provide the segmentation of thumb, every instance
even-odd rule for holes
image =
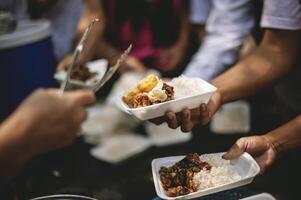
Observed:
[[[223,154],[223,158],[227,160],[232,160],[237,158],[242,154],[243,154],[246,148],[246,144],[243,138],[242,138],[238,140],[230,149],[224,156]]]

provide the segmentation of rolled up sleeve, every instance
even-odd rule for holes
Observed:
[[[262,16],[261,21],[261,26],[264,28],[270,28],[288,30],[300,30],[301,28],[301,6],[299,1],[297,0],[265,0],[264,3],[264,7]]]

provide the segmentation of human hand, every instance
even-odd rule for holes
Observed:
[[[236,142],[230,149],[223,157],[225,159],[230,160],[234,159],[238,157],[244,152],[246,152],[253,156],[256,161],[260,167],[260,173],[262,174],[273,164],[276,159],[277,155],[277,152],[275,147],[272,141],[268,135],[264,135],[262,136],[254,136],[241,138],[238,140]]]
[[[69,54],[65,57],[58,63],[57,68],[56,70],[59,71],[66,71],[71,64],[72,62],[72,54]]]
[[[209,123],[212,117],[222,104],[222,98],[220,93],[219,92],[215,92],[206,106],[206,104],[201,104],[199,108],[197,108],[190,110],[186,108],[181,112],[180,113],[168,112],[162,117],[150,120],[152,122],[158,125],[162,123],[167,122],[168,126],[173,129],[177,129],[180,125],[183,132],[190,132],[193,128],[195,126],[199,124],[205,125],[205,124]]]
[[[124,73],[122,72],[132,71],[140,73],[146,73],[147,69],[147,67],[140,61],[136,58],[132,56],[128,56],[125,60],[123,64],[122,64],[120,68],[120,72],[121,72]]]
[[[61,60],[57,66],[57,71],[66,71],[68,69],[72,62],[73,56],[72,54],[69,54]],[[89,60],[82,55],[84,54],[80,54],[76,62],[76,65],[82,65],[84,64]]]
[[[23,146],[27,146],[26,150],[30,155],[29,157],[60,148],[72,143],[72,142],[76,137],[80,129],[81,123],[85,120],[87,115],[85,109],[85,107],[95,102],[95,97],[92,92],[84,91],[80,91],[66,92],[62,97],[59,93],[59,90],[49,89],[39,89],[27,98],[19,107],[14,114],[13,119],[18,122],[22,122],[20,125],[24,126],[24,131],[20,137],[23,142]]]
[[[162,71],[167,72],[173,71],[174,70],[180,65],[184,58],[186,51],[186,46],[181,44],[177,44],[167,49],[164,49],[162,53],[160,53],[159,60],[159,65],[163,67],[161,67]]]

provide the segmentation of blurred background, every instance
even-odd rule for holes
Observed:
[[[241,136],[265,133],[290,119],[293,115],[278,101],[273,89],[245,100],[225,105],[217,114],[208,126],[197,127],[190,133],[183,133],[179,130],[171,130],[165,125],[156,126],[148,122],[141,122],[123,111],[118,100],[126,89],[130,88],[147,74],[155,74],[162,77],[174,77],[183,74],[187,76],[196,76],[209,81],[230,67],[250,52],[257,45],[261,38],[259,22],[263,1],[240,0],[226,6],[225,1],[211,0],[61,0],[0,0],[0,61],[1,65],[0,82],[1,97],[0,102],[0,121],[8,116],[27,95],[37,88],[44,87],[59,87],[61,79],[59,73],[65,73],[71,62],[72,52],[79,41],[85,29],[93,19],[97,18],[101,21],[95,25],[76,64],[104,69],[115,64],[116,60],[129,45],[133,43],[133,50],[125,61],[116,75],[97,94],[98,100],[96,105],[88,109],[89,117],[82,127],[82,134],[73,145],[64,149],[41,156],[31,161],[10,186],[4,188],[2,194],[13,194],[16,198],[25,199],[46,195],[63,193],[82,194],[105,200],[149,199],[156,198],[151,171],[151,160],[158,157],[181,155],[194,152],[205,153],[225,151]],[[258,177],[251,185],[228,192],[209,197],[209,199],[237,199],[262,192],[269,192],[279,199],[298,199],[298,183],[300,179],[300,173],[295,174],[301,167],[297,152],[286,157],[284,161],[275,165],[266,175]],[[7,195],[0,199],[10,199]]]

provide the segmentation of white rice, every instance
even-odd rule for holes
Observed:
[[[179,76],[181,77],[174,78],[169,84],[174,87],[175,95],[175,99],[194,95],[199,94],[204,92],[204,89],[202,88],[202,84],[199,79],[195,78],[188,77],[184,76]]]
[[[205,171],[203,171],[203,170],[198,173],[194,175],[194,180],[193,178],[194,183],[199,190],[202,190],[208,188],[214,187],[225,184],[233,182],[241,179],[241,177],[238,173],[230,163],[230,161],[222,159],[220,155],[214,155],[206,154],[208,155],[203,155],[201,156],[201,160],[208,163],[212,166],[211,170]]]

